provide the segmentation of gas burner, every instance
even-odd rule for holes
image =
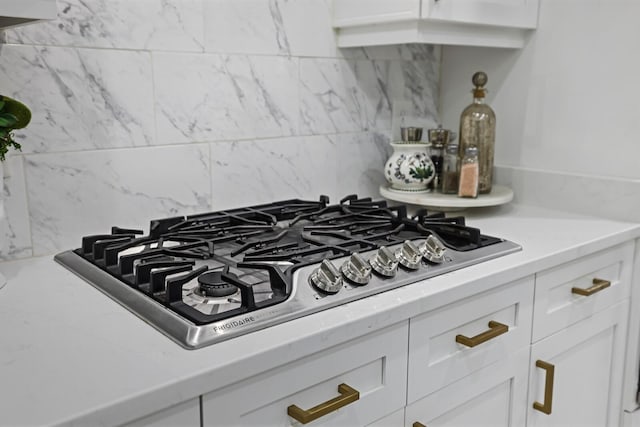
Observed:
[[[464,218],[423,212],[412,218],[408,218],[406,206],[390,206],[385,202],[351,195],[332,206],[324,195],[317,201],[291,200],[189,216],[179,216],[151,221],[148,235],[141,230],[112,227],[111,233],[83,236],[80,248],[56,255],[56,260],[187,348],[196,348],[351,302],[416,282],[427,287],[430,278],[520,250],[518,244],[481,234],[479,229],[466,226]]]
[[[230,284],[223,279],[221,271],[209,271],[202,274],[197,278],[198,284],[197,292],[203,296],[216,298],[230,296],[236,293],[239,289],[235,286]]]

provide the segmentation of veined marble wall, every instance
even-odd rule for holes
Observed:
[[[6,31],[0,49],[0,93],[17,98],[31,107],[34,116],[29,128],[16,134],[23,147],[22,153],[12,153],[5,164],[4,194],[7,217],[0,235],[0,260],[49,254],[79,246],[81,235],[108,232],[111,226],[146,228],[150,219],[169,215],[186,214],[295,197],[315,199],[325,193],[335,201],[349,192],[376,196],[390,140],[400,115],[408,117],[412,125],[433,126],[437,121],[436,105],[439,76],[439,49],[427,45],[382,47],[369,49],[338,49],[332,32],[330,0],[58,0],[59,20]]]

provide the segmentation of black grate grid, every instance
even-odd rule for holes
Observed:
[[[331,205],[324,195],[317,201],[289,200],[257,206],[151,221],[149,234],[142,237],[143,231],[113,227],[111,233],[84,237],[76,253],[131,287],[164,305],[197,324],[206,324],[286,301],[291,291],[293,272],[298,268],[351,254],[426,236],[435,232],[446,244],[461,250],[468,250],[500,240],[481,235],[479,230],[465,227],[463,218],[446,218],[442,215],[427,215],[426,211],[413,218],[408,218],[404,207],[389,207],[387,202],[352,196],[345,197],[339,204]],[[220,298],[210,297],[199,291],[198,278],[211,270],[220,271],[226,286],[232,285],[238,289],[233,295]]]

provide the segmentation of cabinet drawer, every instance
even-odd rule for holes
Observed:
[[[405,412],[403,408],[379,420],[378,420],[371,424],[367,425],[367,427],[396,427],[403,426],[405,421]]]
[[[535,342],[572,324],[584,319],[626,297],[630,294],[630,287],[634,247],[632,241],[582,258],[545,271],[536,275],[533,335],[531,339]]]
[[[526,278],[416,317],[410,320],[408,399],[409,403],[427,395],[490,364],[502,359],[508,354],[528,345],[530,341],[534,282],[533,276]],[[485,341],[472,347],[456,341],[458,336],[470,337],[474,341]],[[491,321],[506,325],[508,331],[494,327],[489,327]]]
[[[408,323],[404,322],[358,339],[275,369],[250,379],[202,396],[203,426],[282,426],[301,425],[294,418],[288,415],[288,408],[293,405],[303,410],[314,408],[341,395],[351,395],[348,390],[338,391],[340,384],[346,384],[359,392],[359,399],[316,419],[312,425],[342,425],[346,426],[367,425],[403,407],[406,401],[406,368]]]
[[[508,355],[504,355],[501,361],[485,367],[464,378],[409,405],[406,409],[405,426],[410,427],[419,423],[428,427],[449,426],[474,426],[509,427],[524,426],[527,412],[526,407],[527,379],[530,348],[526,347]]]

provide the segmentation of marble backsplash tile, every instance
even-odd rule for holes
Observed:
[[[336,135],[333,137],[339,153],[338,164],[339,198],[355,193],[362,197],[380,198],[379,185],[386,183],[383,172],[385,163],[391,154],[392,150],[390,144],[390,132],[385,132],[368,132]]]
[[[147,227],[150,219],[207,211],[211,208],[210,163],[209,146],[205,144],[191,144],[182,146],[40,154],[25,156],[25,164],[34,256],[78,247],[83,235],[98,234],[110,231],[110,227],[116,225],[125,228]]]
[[[159,143],[170,143],[255,138],[293,135],[297,133],[298,113],[298,78],[297,59],[285,57],[205,54],[205,55],[154,53],[153,57],[155,84],[156,116]]]
[[[435,61],[404,61],[392,61],[390,67],[390,74],[389,93],[393,100],[404,102],[408,107],[406,114],[417,120],[420,126],[427,128],[437,125],[436,121],[431,122],[427,120],[438,118],[437,103],[439,96],[439,68]]]
[[[297,56],[332,57],[339,56],[335,41],[335,33],[329,23],[331,19],[330,0],[245,0],[241,1],[204,1],[204,14],[207,24],[205,30],[205,50],[210,52]]]
[[[150,145],[155,143],[155,131],[153,109],[153,94],[150,54],[146,52],[11,45],[0,45],[0,93],[19,99],[31,108],[33,115],[31,123],[25,130],[16,132],[17,139],[23,142],[23,152],[35,152],[79,150],[114,147]]]
[[[64,46],[179,51],[203,52],[204,24],[202,17],[204,0],[57,0],[58,20],[32,25],[6,31],[6,42],[11,43]]]
[[[332,136],[305,136],[232,142],[228,143],[211,143],[213,209],[224,209],[293,198],[299,198],[315,200],[322,194],[328,195],[333,201],[337,195],[337,146]]]
[[[302,58],[300,62],[300,129],[303,134],[354,132],[389,128],[391,123],[391,102],[388,91],[389,69],[390,61],[355,61],[338,59]]]
[[[49,254],[79,246],[80,236],[108,231],[110,226],[146,227],[150,218],[266,202],[293,197],[317,199],[320,194],[328,194],[333,202],[350,193],[378,197],[383,165],[390,153],[389,140],[396,135],[399,114],[417,118],[423,127],[436,123],[440,54],[439,47],[422,45],[382,46],[348,49],[338,49],[331,21],[331,0],[58,0],[59,20],[10,30],[0,40],[0,92],[25,102],[33,111],[33,121],[26,130],[15,133],[25,152],[9,156],[11,177],[5,181],[5,205],[9,218],[0,231],[0,259]]]
[[[4,206],[5,216],[0,215],[0,260],[30,257],[32,255],[31,238],[29,223],[29,214],[27,206],[27,195],[24,177],[23,156],[8,156],[1,169],[4,177],[2,192],[0,198],[4,197]]]
[[[394,60],[417,61],[427,61],[435,63],[436,67],[439,66],[441,54],[441,47],[437,45],[419,44],[402,44],[400,45],[387,45],[347,48],[340,49],[341,55],[348,59],[373,60]]]

